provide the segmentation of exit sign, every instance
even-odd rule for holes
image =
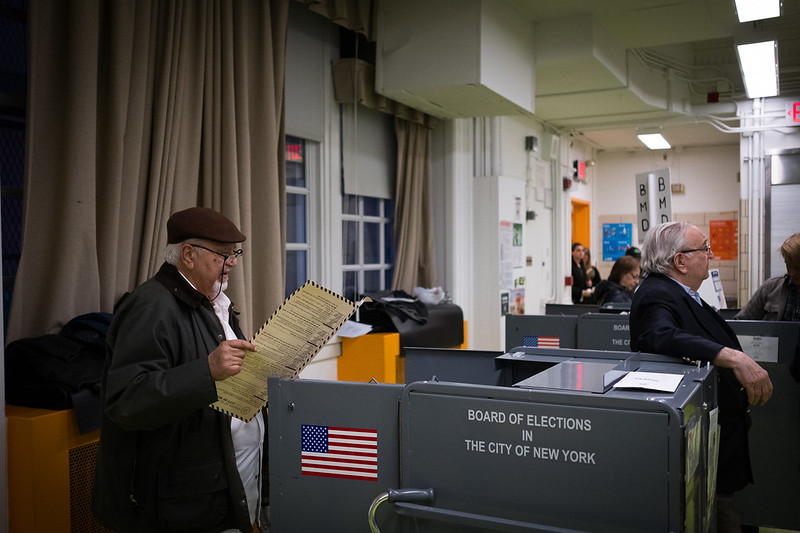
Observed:
[[[788,124],[793,125],[800,125],[800,101],[795,102],[791,102],[787,103],[787,118]]]

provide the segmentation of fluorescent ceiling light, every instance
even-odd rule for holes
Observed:
[[[670,149],[671,145],[667,141],[659,132],[642,132],[637,135],[640,141],[652,150],[663,149]]]
[[[734,0],[734,1],[739,22],[744,22],[772,18],[780,16],[780,0]]]
[[[777,48],[776,40],[762,42],[737,45],[737,51],[746,91],[748,98],[754,98],[774,96],[778,95]]]

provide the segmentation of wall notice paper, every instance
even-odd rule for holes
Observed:
[[[653,390],[665,392],[674,392],[677,388],[683,378],[683,374],[652,373],[653,372],[628,372],[623,378],[613,385],[613,388],[627,388]]]
[[[736,335],[742,347],[742,350],[754,360],[761,363],[766,362],[773,363],[777,363],[779,359],[779,337],[760,336],[740,335]]]
[[[255,352],[247,351],[240,373],[216,383],[218,400],[211,407],[248,423],[268,402],[267,381],[268,375],[294,379],[366,299],[354,303],[311,281],[307,281],[304,285],[290,295],[268,319],[251,341],[257,347]]]

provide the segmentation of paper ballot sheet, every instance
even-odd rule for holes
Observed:
[[[296,377],[355,311],[360,303],[356,304],[311,281],[307,282],[288,297],[259,330],[251,341],[257,347],[255,352],[247,351],[240,373],[216,383],[218,399],[211,407],[245,421],[251,420],[267,403],[267,376]]]
[[[612,387],[617,388],[624,388],[652,390],[666,392],[675,392],[683,378],[683,374],[654,373],[648,372],[634,371],[627,374]]]

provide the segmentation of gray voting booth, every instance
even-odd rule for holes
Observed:
[[[800,531],[800,384],[790,375],[790,365],[794,362],[800,333],[800,324],[792,322],[730,320],[729,324],[737,335],[745,351],[752,356],[768,371],[774,388],[773,395],[766,405],[751,408],[752,425],[749,439],[755,483],[746,487],[737,494],[737,503],[744,523]]]
[[[697,367],[655,354],[521,347],[503,355],[456,349],[449,359],[439,349],[411,349],[410,373],[447,375],[447,366],[472,360],[472,370],[461,375],[462,382],[422,380],[403,385],[270,379],[269,450],[272,529],[275,533],[304,531],[459,532],[520,531],[577,532],[706,531],[711,515],[708,472],[716,441],[713,420],[715,405],[714,367]],[[668,374],[679,380],[673,391],[613,387],[631,372]],[[354,440],[356,459],[335,447],[341,438]],[[488,369],[493,377],[471,379]],[[436,361],[424,362],[426,350]]]
[[[790,373],[790,366],[795,360],[800,328],[797,323],[769,321],[727,320],[745,350],[768,371],[774,386],[773,396],[765,406],[755,407],[751,410],[752,426],[749,437],[755,483],[737,493],[737,503],[744,523],[793,530],[800,530],[800,462],[800,386]],[[572,328],[575,334],[575,344],[567,347],[595,350],[629,350],[628,315],[606,315],[586,313],[577,317],[561,316],[552,317],[528,316],[507,317],[506,330],[506,348],[524,344],[520,341],[531,334],[546,335]]]

